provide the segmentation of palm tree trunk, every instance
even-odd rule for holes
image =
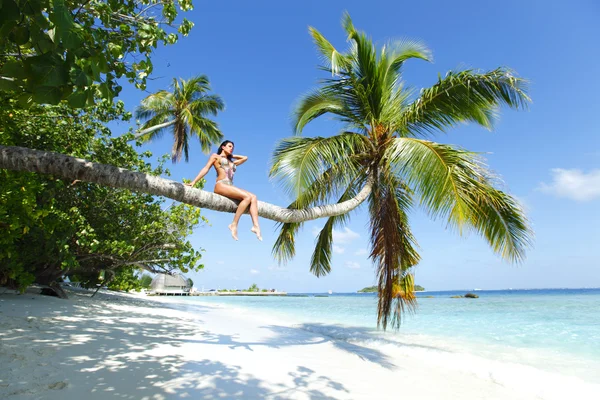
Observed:
[[[177,182],[139,172],[136,172],[110,165],[94,163],[89,161],[57,153],[14,146],[0,146],[0,168],[9,170],[33,172],[43,174],[50,174],[60,178],[72,181],[76,180],[94,183],[109,187],[126,189],[166,197],[187,204],[207,209],[224,212],[235,213],[238,203],[228,198],[206,191],[191,188]],[[283,223],[302,222],[319,218],[346,214],[357,207],[370,195],[373,181],[372,175],[356,197],[340,203],[320,206],[300,210],[283,208],[269,203],[258,202],[258,212],[261,217]]]
[[[143,130],[136,133],[134,138],[130,141],[136,140],[147,134],[162,128],[170,126],[174,124],[175,124],[176,120],[175,119],[161,124],[159,124]]]

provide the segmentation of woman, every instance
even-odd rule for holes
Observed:
[[[258,221],[257,197],[251,193],[233,186],[233,177],[237,167],[247,161],[247,156],[233,155],[234,143],[226,139],[219,147],[216,154],[212,154],[207,163],[194,180],[186,185],[192,187],[207,174],[211,166],[215,168],[217,176],[214,192],[220,195],[237,200],[241,200],[236,211],[233,221],[228,227],[234,239],[238,240],[237,232],[238,222],[241,216],[249,206],[253,225],[251,231],[256,234],[257,238],[262,241],[262,238]]]

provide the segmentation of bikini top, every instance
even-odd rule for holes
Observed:
[[[233,182],[233,177],[236,170],[236,165],[228,160],[226,157],[221,157],[220,160],[221,167],[225,170],[226,178]]]

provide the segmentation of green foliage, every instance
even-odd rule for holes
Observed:
[[[193,287],[193,280],[191,278],[187,278],[187,283],[190,288]]]
[[[113,290],[126,291],[135,290],[139,291],[141,287],[141,283],[140,278],[136,275],[136,271],[132,268],[118,268],[112,275],[110,279],[106,284],[109,289]]]
[[[88,286],[95,286],[104,271],[104,284],[123,289],[137,287],[133,280],[133,272],[141,268],[154,272],[174,270],[185,272],[202,268],[200,261],[201,255],[186,238],[191,234],[194,226],[204,220],[198,208],[180,204],[165,205],[162,199],[121,189],[114,189],[77,181],[68,182],[48,176],[0,170],[0,284],[10,284],[22,289],[32,282],[49,283],[64,275],[68,275]],[[55,106],[34,106],[27,110],[18,109],[14,100],[0,99],[0,144],[5,145],[18,145],[69,154],[96,162],[117,165],[128,169],[156,175],[169,173],[163,166],[165,157],[155,169],[146,161],[151,153],[138,154],[127,142],[128,137],[112,138],[105,122],[131,117],[124,110],[122,102],[113,105],[105,101],[95,107],[84,110],[75,110],[65,105]]]
[[[140,283],[140,287],[145,289],[149,289],[151,285],[151,283],[153,279],[149,274],[142,274],[142,275],[139,279]]]
[[[249,292],[258,292],[259,290],[259,286],[258,288],[257,284],[253,283],[248,289]]]
[[[344,125],[340,133],[329,137],[305,138],[297,136],[282,140],[274,151],[271,173],[294,198],[289,208],[300,209],[349,199],[368,182],[372,182],[369,203],[371,238],[370,258],[375,265],[378,281],[378,323],[385,329],[391,316],[393,326],[398,327],[402,313],[416,309],[411,269],[420,261],[417,242],[410,229],[408,213],[417,205],[434,218],[440,218],[460,233],[471,230],[483,236],[493,250],[505,259],[515,262],[522,261],[533,236],[526,217],[514,198],[493,187],[499,183],[477,153],[423,139],[433,133],[446,130],[464,122],[474,122],[488,129],[492,127],[501,105],[523,110],[529,101],[526,82],[504,68],[483,72],[471,70],[449,72],[430,88],[414,91],[405,84],[402,74],[403,64],[410,59],[431,60],[431,53],[422,43],[408,40],[393,41],[378,49],[366,34],[356,29],[349,15],[345,14],[341,23],[350,44],[348,52],[340,52],[316,29],[310,27],[310,33],[323,62],[321,69],[329,73],[317,88],[299,100],[293,114],[295,133],[299,136],[307,124],[326,114]],[[349,215],[329,218],[318,236],[310,267],[316,276],[327,274],[331,270],[332,228],[346,225]],[[303,223],[283,223],[272,251],[280,262],[289,260],[295,253],[295,236]]]
[[[224,103],[218,95],[212,95],[207,93],[210,89],[209,79],[202,74],[189,80],[179,79],[173,79],[172,92],[162,90],[143,99],[136,112],[136,117],[147,120],[142,126],[136,137],[145,142],[161,136],[166,130],[172,130],[174,141],[172,152],[172,159],[174,163],[180,160],[183,153],[187,162],[189,158],[189,140],[192,135],[198,137],[203,151],[208,153],[212,145],[217,144],[222,141],[223,137],[216,122],[207,117],[216,116],[218,112],[224,110]]]
[[[140,89],[145,89],[147,78],[154,69],[150,56],[159,43],[170,45],[177,42],[179,35],[187,36],[193,25],[189,20],[178,18],[178,10],[185,12],[193,9],[191,0],[168,1],[148,0],[117,1],[91,0],[83,2],[74,2],[62,0],[1,0],[0,8],[0,91],[10,91],[23,107],[36,103],[58,104],[60,100],[67,100],[72,107],[92,106],[97,96],[110,100],[120,92],[121,88],[116,80],[125,78]]]

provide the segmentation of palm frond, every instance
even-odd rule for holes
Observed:
[[[191,133],[197,136],[200,142],[202,151],[206,154],[210,153],[211,149],[211,146],[222,141],[224,137],[216,122],[206,118],[194,116],[189,126],[190,126]]]
[[[297,134],[301,134],[302,130],[309,122],[322,115],[328,113],[338,114],[343,114],[344,110],[344,106],[338,97],[325,90],[318,90],[302,97],[295,108],[292,119],[293,119],[294,132]]]
[[[397,299],[394,307],[395,309],[392,318],[392,326],[398,327],[401,323],[402,316],[407,312],[412,313],[416,312],[417,305],[417,300],[414,287],[414,275],[408,271],[404,271],[403,274],[396,277],[396,282],[393,283],[393,296]]]
[[[433,59],[431,51],[424,43],[416,40],[405,39],[401,39],[390,43],[381,51],[387,53],[387,73],[393,72],[397,74],[406,60],[414,58],[420,59],[431,62]]]
[[[143,99],[140,105],[136,110],[135,114],[137,119],[145,120],[153,116],[158,113],[165,113],[173,110],[175,103],[172,94],[166,91],[160,91],[150,95]]]
[[[331,258],[333,239],[332,233],[333,227],[333,218],[329,218],[325,225],[318,234],[315,244],[315,249],[311,258],[310,265],[310,270],[315,276],[320,277],[328,274],[331,270]]]
[[[378,304],[378,325],[386,329],[388,324],[390,315],[394,315],[392,322],[396,328],[400,325],[402,311],[407,307],[412,310],[412,300],[403,298],[395,295],[394,286],[408,269],[418,263],[420,258],[415,248],[416,242],[409,228],[407,210],[410,204],[410,191],[390,172],[386,166],[382,165],[383,169],[378,172],[379,179],[374,186],[370,199],[371,251],[370,256],[377,268],[379,297]],[[394,300],[396,305],[392,307]]]
[[[319,31],[312,27],[309,27],[309,31],[325,65],[332,74],[338,74],[342,69],[346,69],[349,67],[349,63],[344,54],[340,53],[336,49]]]
[[[310,271],[317,277],[323,276],[329,274],[331,270],[331,257],[333,241],[332,231],[335,226],[342,226],[348,222],[349,218],[349,214],[343,214],[341,215],[328,218],[327,222],[321,230],[316,240],[315,249],[312,256],[310,266]],[[355,196],[356,196],[357,190],[355,186],[351,184],[339,199],[338,203],[345,201]]]
[[[186,80],[180,79],[181,83],[182,97],[188,101],[192,101],[195,96],[201,96],[206,92],[210,90],[210,83],[208,77],[205,75],[199,75]]]
[[[464,183],[462,190],[472,197],[472,202],[476,205],[468,224],[486,239],[493,251],[510,262],[522,262],[525,257],[526,250],[532,246],[533,240],[533,232],[523,210],[515,199],[503,192],[494,188],[489,182],[473,179]]]
[[[483,235],[490,244],[493,250],[508,260],[514,261],[523,259],[526,248],[531,244],[531,230],[522,211],[515,201],[509,196],[493,187],[494,177],[478,154],[438,143],[411,138],[397,138],[390,144],[385,154],[398,173],[419,196],[421,205],[434,217],[446,217],[449,226],[457,228],[460,234],[465,227],[474,229]]]
[[[224,103],[220,96],[216,95],[207,95],[196,99],[190,102],[188,107],[191,112],[195,114],[201,115],[205,115],[209,114],[215,116],[217,115],[219,111],[223,111],[225,107]]]
[[[479,155],[447,145],[411,138],[397,138],[392,140],[385,153],[385,157],[396,169],[399,175],[403,177],[409,186],[419,194],[421,204],[434,218],[440,216],[447,216],[450,225],[459,229],[468,221],[470,212],[473,205],[469,198],[464,199],[459,187],[460,181],[468,178],[462,174],[469,170],[483,178],[483,170]],[[461,168],[456,167],[461,164]]]
[[[443,131],[461,122],[475,122],[491,130],[497,115],[496,109],[503,104],[516,109],[526,108],[530,100],[527,94],[527,82],[520,78],[515,77],[509,69],[500,68],[486,73],[477,73],[470,70],[448,73],[430,88],[422,90],[419,97],[405,109],[396,122],[395,129],[403,136],[431,133],[437,131]]]
[[[366,178],[368,175],[368,168],[361,163],[362,155],[350,156],[344,163],[339,163],[332,165],[326,170],[306,188],[300,193],[294,202],[294,206],[301,209],[320,205],[329,202],[332,196],[336,196],[346,191],[348,187],[354,184],[362,187],[366,182]]]
[[[272,248],[272,254],[279,264],[284,264],[295,256],[295,236],[303,223],[281,223],[277,225],[280,232]],[[287,208],[293,208],[291,206]]]
[[[364,136],[356,133],[349,132],[327,138],[320,137],[312,138],[292,137],[284,139],[278,143],[272,158],[273,163],[269,173],[270,177],[279,180],[284,189],[294,197],[298,196],[316,180],[320,177],[322,173],[333,165],[340,164],[346,164],[348,169],[344,172],[349,176],[356,175],[355,164],[346,162],[349,158],[365,153],[371,150],[370,144]]]

